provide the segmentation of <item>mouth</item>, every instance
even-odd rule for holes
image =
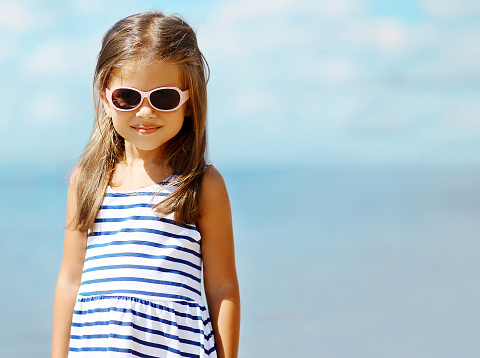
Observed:
[[[138,132],[140,134],[150,134],[155,132],[160,128],[162,127],[158,126],[153,126],[139,125],[137,126],[133,126],[132,128]]]

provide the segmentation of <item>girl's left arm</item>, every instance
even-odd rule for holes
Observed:
[[[202,216],[196,224],[201,234],[201,239],[204,274],[204,287],[213,326],[217,353],[219,358],[236,358],[238,354],[240,323],[240,298],[235,263],[233,232],[230,204],[226,187],[222,177],[215,167],[209,166],[206,171],[202,185],[201,202]]]

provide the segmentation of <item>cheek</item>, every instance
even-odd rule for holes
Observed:
[[[183,116],[182,118],[177,121],[176,125],[176,129],[177,135],[179,131],[180,132],[185,122],[185,120]]]
[[[113,113],[111,120],[114,128],[121,136],[123,132],[124,132],[130,128],[129,123],[128,125],[128,120],[129,119],[124,116],[120,115],[117,114],[119,113]]]

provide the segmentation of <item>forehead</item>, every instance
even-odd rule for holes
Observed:
[[[179,66],[170,62],[159,60],[151,62],[141,61],[135,61],[129,62],[119,67],[114,68],[111,75],[109,83],[109,88],[120,86],[124,86],[133,87],[141,90],[148,91],[154,88],[168,86],[178,87],[183,90],[184,90],[181,78],[181,72]]]

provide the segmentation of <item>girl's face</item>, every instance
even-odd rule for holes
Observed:
[[[162,146],[176,135],[182,127],[185,115],[190,115],[186,102],[173,112],[163,112],[153,108],[145,97],[139,107],[131,111],[119,111],[106,100],[105,93],[101,94],[103,105],[108,116],[112,118],[113,126],[120,136],[124,138],[126,150],[161,151]],[[152,63],[138,62],[132,62],[120,68],[114,70],[108,86],[109,90],[115,87],[132,87],[146,92],[159,87],[177,87],[182,90],[186,90],[180,80],[180,72],[177,66],[171,63],[158,60]]]

